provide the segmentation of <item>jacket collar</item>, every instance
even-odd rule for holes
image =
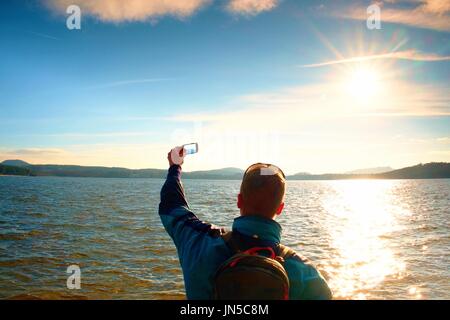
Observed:
[[[238,232],[256,239],[260,239],[277,243],[280,243],[282,227],[276,221],[262,217],[256,216],[241,216],[234,219],[232,229],[238,231]]]

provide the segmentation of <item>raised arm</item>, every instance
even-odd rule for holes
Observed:
[[[180,165],[172,164],[169,169],[166,180],[161,190],[161,201],[159,205],[159,214],[170,214],[171,211],[177,208],[182,207],[188,208],[188,204],[184,193],[184,189],[181,183],[181,172],[182,170]]]
[[[174,163],[173,155],[173,151],[168,153],[169,168],[166,180],[161,190],[161,200],[159,206],[159,214],[162,222],[166,230],[173,240],[176,246],[181,254],[180,258],[183,262],[183,254],[190,252],[196,248],[191,248],[191,242],[187,241],[195,237],[205,237],[205,235],[220,233],[219,229],[214,228],[211,224],[200,221],[196,216],[189,208],[181,181],[181,164],[183,163],[182,150],[173,149],[180,152],[178,160],[179,165]]]
[[[167,156],[169,168],[166,180],[161,190],[161,201],[159,207],[159,214],[170,214],[171,211],[177,208],[182,207],[188,208],[187,200],[186,200],[183,187],[181,181],[181,165],[183,164],[184,150],[180,147],[176,147],[169,152]]]

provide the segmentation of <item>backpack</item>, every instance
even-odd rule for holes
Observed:
[[[244,251],[239,250],[239,242],[236,236],[231,232],[226,232],[222,237],[226,243],[233,251],[234,255],[220,265],[214,276],[214,298],[220,300],[289,300],[289,279],[286,271],[283,265],[285,260],[290,257],[295,255],[295,251],[280,244],[276,251],[271,247],[253,247]]]

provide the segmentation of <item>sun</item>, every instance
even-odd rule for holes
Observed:
[[[365,66],[358,66],[349,70],[344,81],[344,90],[351,96],[359,100],[370,100],[378,94],[381,90],[381,80],[379,72],[374,68],[369,67]]]

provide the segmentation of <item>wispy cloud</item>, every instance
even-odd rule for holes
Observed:
[[[255,15],[265,11],[269,11],[275,8],[278,4],[279,0],[230,0],[226,8],[230,12],[235,14],[248,15]]]
[[[48,39],[53,40],[60,40],[60,39],[51,35],[46,34],[32,31],[25,31],[28,33],[39,37]]]
[[[135,0],[131,1],[115,0],[79,0],[75,2],[81,9],[83,13],[96,17],[101,20],[111,22],[134,21],[144,21],[148,19],[155,19],[167,15],[182,18],[188,17],[192,15],[201,8],[211,2],[211,0]],[[44,0],[49,7],[60,12],[64,12],[69,5],[74,4],[74,0]]]
[[[250,163],[260,161],[278,164],[287,170],[298,171],[303,169],[307,171],[329,172],[364,167],[378,166],[385,163],[395,167],[400,167],[420,162],[439,161],[448,161],[445,155],[425,157],[424,150],[436,150],[442,143],[435,140],[431,141],[425,146],[411,143],[406,144],[405,139],[415,135],[420,137],[421,133],[409,131],[400,125],[409,118],[421,118],[421,121],[428,122],[438,117],[450,117],[450,97],[446,87],[402,82],[385,83],[386,88],[377,95],[363,101],[359,101],[344,91],[340,84],[330,79],[320,83],[284,88],[267,92],[254,93],[237,98],[228,105],[229,109],[219,112],[175,114],[171,120],[180,122],[180,127],[192,124],[192,129],[185,129],[185,141],[197,141],[201,146],[202,157],[196,158],[196,167],[211,167],[211,158],[215,167],[228,166],[247,167]],[[398,132],[405,133],[406,138],[400,142],[392,137]],[[385,130],[387,122],[391,125],[397,121],[400,126],[392,130]],[[332,163],[319,160],[333,158]]]
[[[322,83],[284,88],[270,92],[256,93],[242,96],[235,101],[229,111],[210,113],[193,114],[189,113],[173,116],[172,121],[191,122],[201,122],[213,125],[219,129],[239,130],[243,128],[250,131],[260,128],[271,128],[278,131],[293,130],[301,123],[307,123],[315,121],[321,122],[325,119],[334,119],[338,121],[366,117],[393,117],[418,116],[422,117],[439,116],[450,116],[450,94],[445,86],[418,84],[398,81],[394,82],[387,81],[383,84],[384,88],[375,96],[359,102],[342,89],[342,83],[330,80]]]
[[[302,65],[299,67],[305,68],[309,68],[326,66],[340,64],[345,64],[365,61],[383,59],[398,59],[402,60],[423,61],[427,62],[444,61],[450,60],[450,56],[441,56],[436,54],[428,53],[421,53],[414,50],[406,50],[404,51],[392,52],[381,54],[374,55],[360,56],[342,59],[328,61],[320,63]]]
[[[34,136],[53,137],[76,138],[87,138],[92,139],[90,138],[115,137],[130,137],[151,136],[156,134],[159,132],[149,131],[144,131],[140,132],[103,132],[81,133],[74,132],[43,134],[28,134]]]
[[[444,144],[450,144],[450,137],[439,137],[441,138],[437,138],[436,141]]]
[[[402,1],[416,2],[420,3],[419,9],[420,9],[426,12],[430,12],[434,13],[443,14],[450,12],[450,1],[446,0],[404,0]]]
[[[32,148],[16,149],[0,148],[0,162],[9,159],[20,159],[33,164],[59,164],[74,165],[122,167],[135,168],[143,168],[156,167],[165,168],[167,164],[166,155],[171,146],[170,141],[166,144],[149,143],[141,144],[105,144],[73,145],[56,148]]]
[[[63,154],[65,151],[63,149],[53,148],[23,148],[25,149],[21,149],[9,150],[8,153],[9,153],[21,156],[27,156],[46,155],[56,155]]]
[[[450,30],[450,1],[446,0],[391,0],[389,1],[379,1],[380,5],[382,5],[381,16],[382,23],[397,23],[415,27],[430,29],[449,32]],[[337,17],[360,20],[367,20],[366,6],[352,6],[345,9],[341,8],[334,10],[333,15]],[[408,5],[405,8],[404,4]]]
[[[88,87],[88,89],[95,89],[110,88],[124,86],[136,84],[151,83],[161,82],[170,80],[172,79],[166,78],[145,78],[143,79],[135,79],[118,81],[100,84]]]
[[[145,21],[147,20],[154,21],[164,16],[173,16],[179,18],[186,18],[191,16],[201,9],[211,4],[214,0],[135,0],[131,1],[115,0],[79,0],[75,2],[81,9],[83,14],[89,15],[106,22]],[[273,10],[278,4],[280,0],[228,0],[225,6],[225,10],[233,14],[253,16],[263,12]],[[66,8],[70,5],[75,3],[73,0],[41,0],[51,9],[60,13],[65,13]]]

